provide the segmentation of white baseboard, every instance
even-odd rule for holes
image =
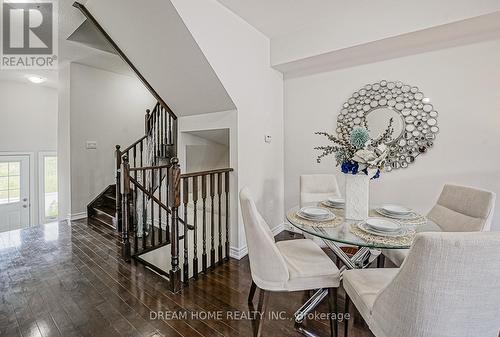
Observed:
[[[244,246],[240,248],[234,247],[230,247],[230,257],[239,260],[246,256],[248,253],[248,249],[246,245],[244,245]]]
[[[68,220],[73,221],[79,220],[82,219],[87,218],[87,212],[82,212],[78,213],[68,214]]]
[[[280,233],[285,230],[287,230],[287,225],[285,223],[281,223],[283,224],[278,225],[271,229],[272,232],[274,236],[278,235]]]
[[[248,248],[246,244],[244,246],[240,248],[234,247],[230,247],[230,257],[240,260],[248,254]],[[282,232],[283,231],[288,229],[286,224],[284,223],[283,223],[271,229],[272,232],[274,236],[275,236]]]

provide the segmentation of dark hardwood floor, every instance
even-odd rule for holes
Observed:
[[[83,221],[74,221],[70,226],[64,222],[38,226],[19,231],[0,233],[0,336],[60,336],[64,337],[83,336],[251,336],[251,320],[236,318],[237,313],[248,314],[247,297],[251,282],[248,259],[232,260],[194,281],[179,294],[170,293],[163,278],[136,262],[126,263],[120,259],[119,240],[112,230]],[[268,309],[281,315],[279,319],[264,321],[263,336],[302,336],[294,327],[292,315],[304,300],[304,293],[271,293]],[[305,322],[304,327],[318,336],[329,336],[329,323],[325,320],[310,319]],[[351,336],[362,337],[373,336],[358,318]],[[291,239],[291,233],[281,233],[279,239]],[[324,302],[316,312],[327,312],[327,306]],[[344,306],[341,298],[339,305]]]

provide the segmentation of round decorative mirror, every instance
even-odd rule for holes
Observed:
[[[390,140],[386,144],[391,144],[398,141],[401,137],[405,129],[405,121],[399,113],[393,109],[385,107],[368,111],[365,117],[366,124],[365,127],[369,132],[370,138],[375,139],[383,134],[389,124],[390,119],[392,118],[393,122],[392,126],[394,131],[393,132]]]
[[[399,81],[394,82],[384,80],[379,82],[367,85],[355,92],[344,104],[338,117],[337,134],[344,139],[348,139],[352,129],[359,126],[367,129],[372,139],[376,138],[384,132],[392,118],[392,124],[393,132],[390,140],[386,142],[390,149],[385,168],[387,172],[395,169],[404,168],[413,163],[418,155],[425,153],[432,147],[439,129],[437,122],[438,113],[425,95],[415,86],[410,86]]]

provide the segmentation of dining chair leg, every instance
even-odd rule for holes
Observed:
[[[354,323],[354,311],[352,307],[353,307],[350,299],[347,293],[345,295],[345,305],[344,314],[349,314],[349,319],[344,319],[344,337],[349,337],[349,331],[352,331]]]
[[[384,268],[385,264],[385,256],[382,254],[380,254],[377,259],[377,268]]]
[[[252,279],[252,282],[248,298],[248,304],[252,304],[253,303],[253,299],[255,295],[256,289],[256,285]]]
[[[337,318],[338,312],[337,297],[338,293],[337,292],[337,288],[328,288],[329,300],[330,322],[330,326],[331,336],[334,337],[338,337],[338,316]]]
[[[269,295],[269,292],[262,289],[260,289],[259,295],[259,299],[256,317],[255,319],[255,323],[253,328],[254,332],[254,337],[260,337],[261,335],[262,328],[263,324],[263,322],[267,308],[267,304]]]

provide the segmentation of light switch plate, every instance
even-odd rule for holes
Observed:
[[[266,143],[271,143],[272,139],[272,136],[268,135],[265,135],[265,139],[264,137]]]
[[[86,149],[97,149],[97,142],[95,141],[87,141],[86,144]]]

